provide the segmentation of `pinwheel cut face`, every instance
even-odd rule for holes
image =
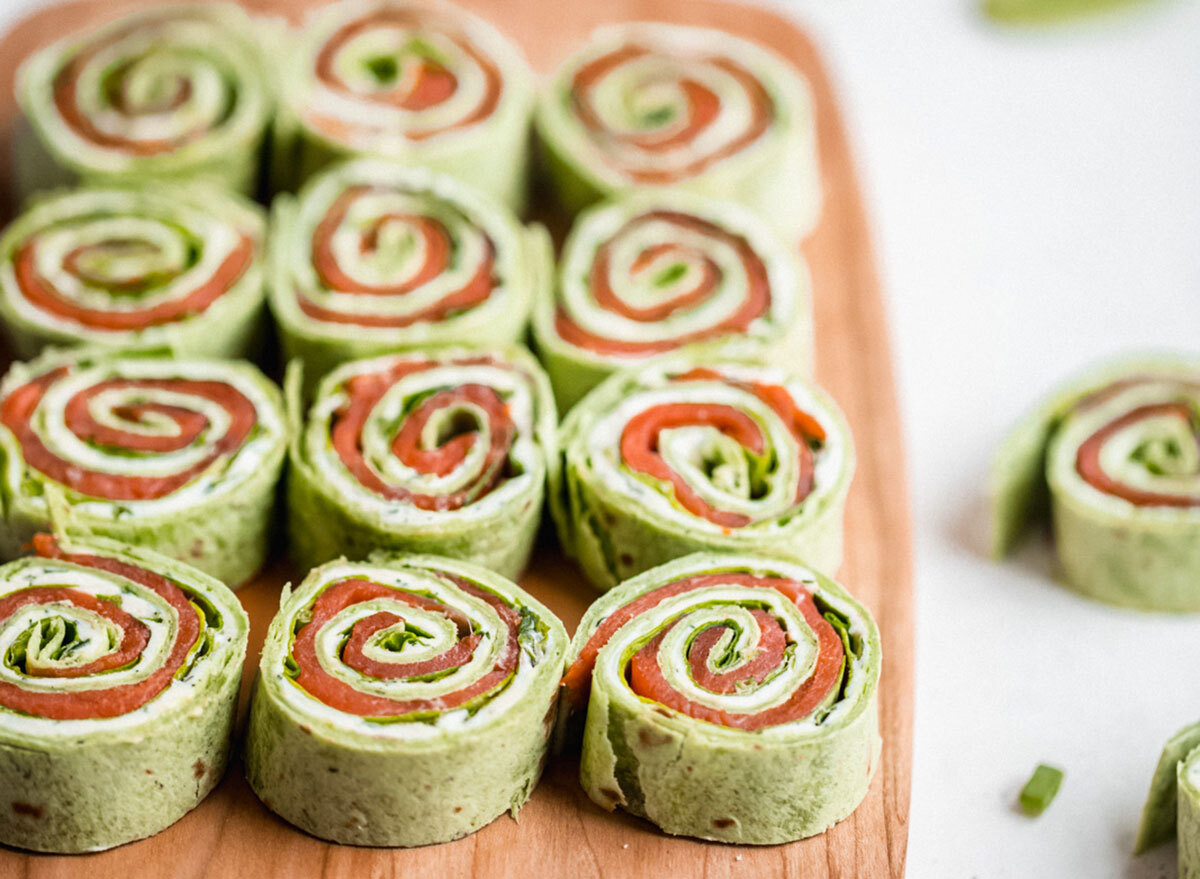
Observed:
[[[253,264],[260,243],[258,224],[249,216],[244,227],[189,204],[183,199],[143,198],[123,189],[82,192],[45,203],[17,221],[28,231],[11,246],[12,264],[4,266],[2,280],[6,297],[15,311],[32,322],[53,329],[74,325],[89,333],[129,334],[185,320],[206,311],[241,282]]]
[[[559,301],[555,316],[555,331],[564,341],[587,352],[624,359],[643,357],[676,349],[682,345],[734,334],[771,335],[771,326],[782,327],[794,311],[797,280],[789,265],[773,262],[769,266],[753,242],[738,232],[725,230],[711,219],[671,208],[650,208],[624,221],[619,227],[611,230],[620,208],[616,207],[587,219],[565,258]],[[598,234],[606,235],[599,241],[591,240]]]
[[[513,501],[544,473],[543,455],[535,436],[538,400],[531,379],[519,367],[487,355],[466,355],[439,361],[403,356],[384,357],[347,365],[328,377],[310,416],[305,452],[309,460],[346,502],[374,511],[389,521],[436,520],[440,514],[485,515]]]
[[[504,309],[520,297],[513,280],[519,278],[523,250],[515,225],[498,210],[468,194],[460,199],[448,191],[458,184],[389,163],[364,161],[343,167],[343,173],[327,175],[303,194],[296,225],[280,244],[282,269],[291,276],[288,297],[294,296],[297,316],[311,332],[339,339],[355,331],[396,342],[398,331],[409,327],[418,333],[448,325],[485,327],[491,320],[504,320]]]
[[[1142,375],[1116,381],[1084,397],[1067,416],[1055,438],[1051,458],[1068,465],[1061,470],[1105,504],[1138,506],[1159,515],[1180,515],[1189,508],[1200,506],[1200,383],[1169,377]],[[1066,461],[1073,449],[1073,461]]]
[[[782,525],[809,504],[840,491],[848,458],[834,414],[812,391],[777,369],[721,365],[717,368],[643,370],[637,386],[592,423],[585,442],[598,482],[620,489],[654,513],[705,531],[730,534]]]
[[[519,702],[531,685],[534,669],[549,648],[549,628],[533,609],[463,576],[429,569],[334,563],[320,568],[319,580],[302,589],[291,607],[285,666],[284,699],[299,710],[339,727],[399,738],[438,736],[440,730],[486,724]]]
[[[858,608],[822,590],[815,580],[740,570],[695,573],[610,604],[594,622],[584,619],[590,633],[562,680],[573,711],[584,708],[594,675],[603,675],[634,697],[657,704],[680,716],[731,729],[756,730],[818,726],[844,707],[847,689],[863,687],[865,652],[871,626]]]
[[[1187,786],[1191,788],[1193,795],[1200,795],[1200,754],[1193,750],[1189,755],[1183,765],[1183,779]]]
[[[212,599],[161,574],[124,560],[85,551],[64,551],[49,535],[38,535],[34,543],[39,556],[10,564],[0,588],[0,727],[48,735],[69,735],[100,724],[114,729],[133,725],[182,703],[204,687],[211,673],[224,669],[221,661],[212,669],[204,657],[233,648],[236,634]]]
[[[740,61],[691,40],[632,38],[620,45],[599,47],[577,64],[569,79],[569,110],[581,128],[592,152],[611,174],[639,185],[666,185],[694,178],[721,162],[752,149],[768,136],[778,112],[770,93],[753,70]]]
[[[301,97],[301,114],[311,128],[329,139],[359,149],[400,149],[406,143],[466,136],[491,118],[502,100],[504,85],[499,66],[490,54],[487,34],[471,20],[399,3],[384,3],[365,6],[359,16],[323,29],[311,48],[310,87]]]
[[[185,509],[231,490],[252,477],[274,453],[283,434],[282,414],[267,388],[233,365],[148,358],[58,366],[33,378],[9,376],[0,408],[0,420],[18,444],[28,477],[59,492],[80,511],[113,520]]]
[[[239,85],[260,75],[250,47],[239,44],[213,18],[191,7],[132,16],[111,26],[70,49],[54,72],[49,85],[56,123],[86,149],[112,154],[111,164],[124,158],[166,156],[213,137],[235,134],[261,126],[265,108],[262,96]]]

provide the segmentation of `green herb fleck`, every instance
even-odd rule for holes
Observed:
[[[364,64],[371,74],[379,83],[384,84],[394,82],[397,78],[399,66],[395,57],[387,55],[370,57]]]
[[[686,264],[677,262],[672,264],[661,271],[654,277],[653,282],[654,286],[659,287],[667,287],[677,282],[686,274],[687,270]]]

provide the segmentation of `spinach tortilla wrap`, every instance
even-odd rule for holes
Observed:
[[[611,376],[568,414],[560,432],[562,470],[552,475],[550,500],[562,544],[597,588],[608,589],[625,579],[671,559],[704,549],[767,553],[802,560],[825,572],[834,573],[841,562],[844,503],[856,461],[849,429],[834,403],[819,388],[779,367],[719,358],[704,351],[690,351],[654,360],[639,369]]]
[[[355,845],[414,846],[449,841],[476,831],[506,811],[517,812],[538,782],[554,722],[556,694],[568,639],[561,623],[542,605],[505,578],[472,564],[431,556],[380,554],[365,562],[334,561],[312,571],[294,592],[286,591],[268,633],[253,699],[245,753],[247,779],[259,798],[284,819],[317,837]]]
[[[1179,879],[1198,879],[1200,875],[1200,751],[1194,749],[1178,767],[1178,863]]]
[[[277,482],[287,445],[287,422],[279,389],[247,362],[173,359],[166,351],[136,354],[79,349],[49,352],[31,362],[14,364],[0,386],[0,448],[3,520],[0,524],[0,555],[13,559],[34,534],[52,523],[67,530],[104,536],[187,562],[236,588],[265,562]]]
[[[870,613],[830,579],[800,564],[740,554],[698,554],[673,561],[633,578],[599,598],[586,613],[574,637],[563,682],[563,712],[585,713],[580,780],[593,802],[647,818],[668,833],[734,843],[776,844],[818,834],[849,815],[864,798],[879,758],[876,693],[881,661],[879,634]]]
[[[347,363],[324,378],[304,423],[300,426],[299,375],[289,374],[289,403],[296,417],[288,485],[289,526],[293,559],[304,568],[341,556],[362,559],[376,548],[431,553],[466,559],[515,578],[527,563],[539,524],[547,472],[556,465],[554,405],[546,377],[525,349],[469,348],[458,346],[390,355]]]
[[[719,341],[744,348],[757,344],[767,359],[806,374],[812,371],[813,339],[809,276],[804,264],[761,219],[742,206],[681,191],[652,191],[638,193],[596,206],[578,217],[565,245],[553,294],[541,296],[535,304],[533,328],[538,352],[546,364],[561,410],[566,411],[606,376],[619,369],[635,367],[650,358],[694,343]]]
[[[36,554],[0,566],[0,786],[4,800],[0,809],[0,843],[37,851],[71,853],[105,849],[160,832],[195,807],[222,778],[228,759],[249,622],[238,601],[223,584],[189,566],[144,550],[100,539],[82,541],[39,534],[32,539]]]
[[[168,347],[182,356],[240,357],[254,353],[264,311],[264,266],[265,222],[261,211],[249,202],[209,186],[164,184],[159,186],[114,186],[61,190],[38,199],[10,224],[0,239],[0,310],[13,351],[20,359],[33,357],[49,344],[124,347]]]
[[[821,202],[812,93],[807,83],[787,61],[764,47],[720,31],[656,23],[629,23],[598,28],[584,46],[561,65],[539,100],[535,123],[544,150],[550,178],[560,201],[573,213],[599,198],[639,188],[673,186],[741,202],[772,223],[789,241],[815,226]]]
[[[1198,879],[1200,875],[1200,721],[1180,729],[1165,745],[1155,770],[1136,836],[1134,854],[1140,854],[1176,837],[1178,844],[1178,874],[1181,879]]]
[[[264,135],[274,107],[274,87],[260,41],[260,24],[233,3],[180,3],[134,12],[93,30],[71,35],[29,57],[17,71],[17,96],[29,126],[18,136],[15,179],[24,193],[83,180],[144,182],[200,178],[249,195],[257,185]]]
[[[1187,797],[1196,802],[1194,780],[1191,786],[1192,790],[1185,790],[1183,786],[1185,772],[1184,767],[1189,755],[1200,748],[1200,721],[1180,729],[1165,744],[1154,772],[1134,844],[1134,853],[1139,854],[1166,842],[1175,836],[1177,831],[1177,818],[1182,819],[1181,805]],[[1193,824],[1190,829],[1196,840],[1200,843],[1200,816],[1192,816]],[[1200,870],[1200,858],[1195,867]],[[1200,848],[1194,853],[1200,857]]]
[[[1200,611],[1200,428],[1200,360],[1164,355],[1119,359],[1085,371],[1063,385],[1020,422],[996,453],[991,476],[993,552],[1000,557],[1013,546],[1030,520],[1050,514],[1057,552],[1068,584],[1085,595],[1114,604],[1150,610]]]
[[[488,23],[449,4],[424,0],[348,0],[320,7],[308,16],[284,78],[282,118],[277,123],[290,147],[289,165],[302,180],[334,159],[355,155],[379,155],[449,173],[519,211],[525,202],[530,121],[535,101],[533,76],[519,50]]]
[[[360,159],[328,168],[308,181],[297,198],[282,196],[276,199],[272,226],[270,304],[279,327],[284,357],[304,360],[308,385],[340,363],[408,348],[447,343],[506,344],[522,339],[535,292],[550,281],[552,258],[549,237],[541,227],[524,228],[506,208],[450,176],[381,159]]]

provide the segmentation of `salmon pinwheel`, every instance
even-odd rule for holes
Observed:
[[[77,540],[38,534],[33,538],[34,555],[0,566],[0,792],[0,843],[38,851],[72,853],[106,849],[160,832],[193,808],[220,782],[227,764],[249,624],[240,603],[224,585],[192,567],[142,549],[100,539]]]
[[[534,336],[563,412],[612,371],[636,366],[655,355],[700,342],[757,347],[768,359],[806,373],[811,371],[813,345],[809,277],[806,267],[760,218],[741,206],[677,190],[639,193],[592,208],[577,220],[564,247],[553,295],[544,295],[534,306]]]
[[[474,832],[507,811],[515,814],[535,788],[545,760],[567,640],[562,623],[545,607],[505,578],[474,565],[437,557],[377,554],[366,562],[335,561],[313,570],[295,591],[285,592],[280,609],[270,626],[260,662],[245,748],[246,774],[252,788],[270,809],[310,834],[337,842],[373,846],[415,846],[448,841]]]
[[[876,695],[881,659],[879,632],[869,612],[830,579],[802,565],[741,554],[700,553],[652,569],[605,594],[588,609],[574,637],[563,680],[561,711],[572,728],[586,711],[580,770],[581,783],[594,803],[647,818],[668,833],[736,843],[777,844],[817,834],[850,815],[867,793],[879,754]]]
[[[288,486],[289,527],[293,560],[306,568],[342,555],[360,560],[377,548],[430,553],[470,560],[514,579],[526,566],[539,524],[548,469],[555,465],[555,412],[547,379],[532,356],[520,348],[493,349],[454,347],[410,352],[351,362],[330,373],[320,384],[306,419],[294,432]],[[299,423],[299,375],[289,374],[289,402]]]
[[[317,9],[307,20],[284,82],[284,115],[280,123],[293,174],[304,177],[333,159],[358,154],[380,155],[446,172],[484,191],[516,210],[524,204],[527,177],[529,128],[535,101],[534,78],[519,50],[488,23],[448,4],[402,0],[346,0]]]
[[[1120,360],[1092,369],[1071,380],[1033,411],[1013,431],[996,454],[991,477],[994,555],[1001,556],[1010,550],[1030,520],[1050,515],[1057,554],[1068,584],[1082,594],[1114,604],[1161,611],[1200,611],[1200,360],[1163,356]]]
[[[523,337],[535,291],[551,281],[552,251],[544,228],[524,228],[506,208],[450,176],[381,159],[359,159],[329,168],[308,181],[296,199],[283,195],[276,200],[273,220],[270,304],[279,327],[285,357],[303,359],[308,383],[344,361],[425,345],[448,343],[511,343]]]
[[[76,179],[146,181],[197,177],[248,194],[257,186],[264,136],[274,108],[274,86],[260,47],[259,24],[232,3],[183,3],[134,12],[97,29],[69,36],[37,53],[20,65],[16,94],[29,125],[18,140],[16,181],[24,192],[69,183]]]
[[[551,504],[562,544],[598,589],[608,589],[627,578],[682,555],[706,549],[765,553],[804,561],[825,572],[836,572],[842,557],[843,509],[855,462],[850,432],[841,413],[825,392],[779,367],[708,357],[702,352],[656,359],[636,371],[613,375],[576,406],[564,421],[560,436],[562,471],[552,473]]]
[[[13,353],[22,358],[34,357],[47,344],[125,347],[168,347],[182,356],[241,357],[255,352],[264,308],[264,217],[254,204],[211,187],[167,185],[160,187],[113,187],[61,190],[37,201],[7,227],[0,242],[0,307]]]
[[[5,558],[14,558],[35,532],[55,527],[104,536],[184,561],[236,588],[265,562],[275,491],[287,445],[287,420],[278,388],[247,362],[175,359],[160,352],[120,354],[82,348],[75,351],[52,351],[31,362],[14,364],[0,386],[0,442],[4,503],[0,548]]]
[[[1191,879],[1200,874],[1200,722],[1194,722],[1177,731],[1165,744],[1153,774],[1134,842],[1134,854],[1140,854],[1178,837],[1179,847],[1179,876]]]
[[[812,95],[807,83],[787,61],[763,47],[719,31],[664,24],[634,23],[602,27],[594,32],[586,45],[563,63],[539,100],[535,123],[558,199],[573,212],[600,197],[637,188],[674,186],[742,202],[772,222],[789,239],[810,230],[818,217],[821,201]]]
[[[1181,879],[1195,879],[1200,876],[1200,749],[1194,749],[1178,768],[1178,801],[1177,805],[1178,821],[1178,874]]]

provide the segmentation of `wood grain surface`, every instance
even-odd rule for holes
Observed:
[[[825,205],[820,225],[801,247],[813,270],[819,381],[829,389],[849,417],[860,460],[847,507],[845,562],[838,577],[876,616],[883,636],[884,662],[879,698],[882,762],[866,799],[851,817],[822,836],[787,845],[753,849],[667,837],[647,822],[594,807],[578,786],[576,761],[565,758],[552,766],[516,822],[505,815],[471,837],[453,843],[414,850],[365,849],[326,844],[291,827],[262,807],[245,783],[237,761],[220,787],[190,814],[160,835],[101,854],[65,857],[33,855],[0,848],[0,877],[127,879],[135,876],[275,879],[462,876],[513,877],[773,877],[895,879],[904,875],[911,771],[913,625],[910,528],[905,467],[886,325],[864,209],[834,94],[816,48],[796,25],[766,10],[715,0],[462,0],[519,42],[538,71],[548,71],[597,24],[623,20],[663,20],[718,27],[770,46],[792,60],[814,86]],[[76,28],[148,2],[80,1],[44,9],[18,24],[0,42],[0,155],[8,155],[5,139],[18,115],[12,97],[15,66],[33,49]],[[592,597],[582,577],[546,539],[522,584],[559,614],[572,631]],[[259,649],[283,580],[299,578],[281,558],[239,594],[253,619],[242,710]],[[247,5],[262,12],[299,14],[308,0],[250,0]]]

